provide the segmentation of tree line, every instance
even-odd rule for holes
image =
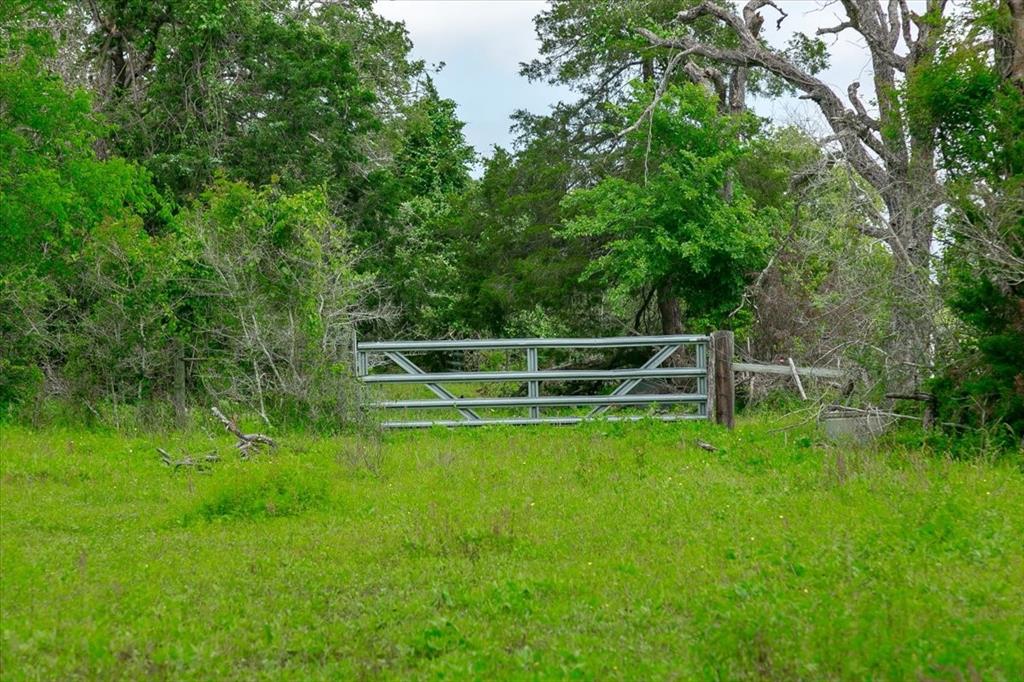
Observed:
[[[348,384],[351,337],[535,336],[737,331],[741,353],[760,360],[787,356],[859,369],[865,400],[925,391],[937,397],[945,423],[993,427],[1009,443],[1024,432],[1024,234],[1021,169],[1024,162],[1024,10],[1019,0],[980,0],[956,9],[932,0],[917,14],[901,2],[840,0],[841,21],[773,48],[764,38],[763,22],[788,19],[772,2],[554,0],[534,20],[542,49],[521,75],[572,87],[577,96],[542,114],[514,113],[515,143],[477,157],[465,140],[454,102],[439,96],[427,65],[414,59],[405,27],[375,15],[371,1],[205,0],[16,0],[0,9],[0,406],[8,418],[24,418],[57,401],[96,416],[113,405],[184,410],[192,403],[225,401],[247,406],[269,422],[305,420],[339,423],[357,400]],[[862,41],[871,61],[871,101],[856,82],[840,93],[819,77],[829,63],[829,41],[848,34]],[[751,100],[801,95],[821,112],[824,134],[755,116]]]

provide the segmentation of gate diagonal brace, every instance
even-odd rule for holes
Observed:
[[[666,346],[661,349],[640,367],[640,369],[653,369],[659,367],[663,362],[674,354],[680,348],[680,344]],[[626,395],[636,388],[642,381],[642,379],[631,379],[620,384],[611,394],[615,396]],[[612,406],[608,405],[603,405],[594,408],[588,413],[587,418],[591,418],[607,411]]]
[[[383,354],[409,374],[418,375],[426,374],[425,372],[400,352],[391,351],[387,351]],[[458,397],[438,384],[432,383],[427,383],[424,385],[439,398],[454,400]],[[481,419],[479,415],[471,409],[465,408],[456,408],[466,421],[478,421]]]

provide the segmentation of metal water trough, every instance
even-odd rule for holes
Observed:
[[[893,421],[891,417],[876,410],[863,410],[836,406],[832,406],[822,411],[819,417],[819,422],[827,437],[834,442],[868,443],[884,433]]]

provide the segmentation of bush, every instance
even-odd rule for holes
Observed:
[[[273,463],[260,463],[257,470],[224,481],[212,488],[191,513],[186,514],[183,521],[186,525],[197,519],[209,522],[220,520],[247,520],[296,515],[325,505],[328,500],[328,492],[325,480],[299,468],[279,468]]]
[[[348,378],[354,319],[368,316],[362,305],[373,280],[354,271],[354,256],[344,227],[331,218],[323,191],[284,194],[273,187],[258,191],[245,184],[219,181],[175,222],[189,253],[188,273],[181,285],[187,286],[178,319],[190,361],[187,370],[189,385],[210,400],[222,400],[249,406],[269,423],[273,414],[285,419],[334,420],[349,413],[355,388]]]

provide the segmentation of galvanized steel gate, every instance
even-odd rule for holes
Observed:
[[[415,341],[354,341],[356,374],[367,384],[422,384],[438,398],[374,401],[370,406],[390,410],[456,409],[461,419],[434,419],[384,422],[383,427],[474,426],[497,424],[573,424],[600,416],[614,406],[646,406],[695,403],[695,411],[683,414],[666,413],[604,417],[609,420],[635,420],[650,416],[664,420],[706,419],[708,415],[708,336],[700,335],[635,336],[636,337]],[[407,357],[405,353],[467,351],[520,349],[525,355],[526,371],[464,371],[426,372]],[[571,369],[540,369],[539,351],[543,349],[599,349],[644,347],[656,348],[652,356],[638,368],[601,370]],[[445,388],[443,383],[526,382],[527,396],[460,398]],[[611,393],[583,395],[541,395],[541,383],[566,381],[620,381]],[[633,393],[645,380],[695,378],[696,391],[691,393]],[[684,347],[693,347],[693,367],[664,367],[663,362]],[[484,418],[477,409],[528,407],[528,417],[502,416]],[[571,416],[541,416],[542,408],[569,408],[591,407],[587,414]],[[402,373],[371,373],[371,355],[384,358]]]

